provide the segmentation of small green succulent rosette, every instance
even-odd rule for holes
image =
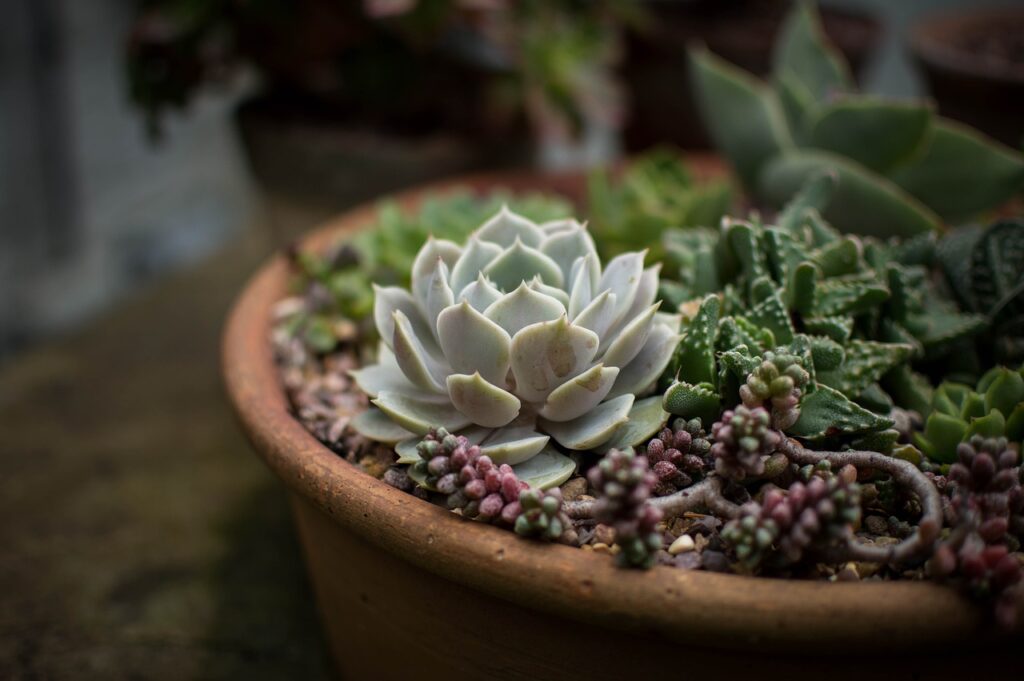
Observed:
[[[603,267],[586,226],[569,219],[537,224],[504,208],[472,234],[465,245],[430,238],[415,257],[410,288],[375,287],[374,318],[381,340],[378,363],[351,372],[359,387],[372,398],[373,407],[352,422],[355,429],[370,439],[395,444],[402,463],[416,461],[415,442],[436,425],[466,436],[495,462],[524,467],[546,486],[560,483],[573,471],[572,462],[560,452],[596,449],[626,431],[635,440],[659,429],[666,415],[661,409],[633,408],[636,397],[652,390],[679,342],[680,317],[658,312],[659,266],[644,268],[644,251],[617,255]]]

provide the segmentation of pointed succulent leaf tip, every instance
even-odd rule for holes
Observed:
[[[370,397],[375,397],[382,391],[388,391],[411,396],[421,395],[423,391],[408,380],[396,363],[386,364],[382,362],[374,365],[370,365],[358,370],[349,370],[349,374],[363,392]]]
[[[568,323],[565,314],[554,320],[535,323],[524,328],[512,337],[511,367],[515,382],[515,393],[523,399],[532,402],[543,402],[554,389],[586,368],[596,355],[600,338],[590,330]]]
[[[411,274],[411,293],[423,312],[426,312],[426,305],[427,291],[430,285],[431,278],[440,261],[450,268],[454,265],[461,253],[460,247],[451,241],[436,239],[430,237],[421,248],[414,261]]]
[[[570,302],[568,307],[570,318],[574,320],[592,301],[596,293],[600,275],[598,261],[596,255],[590,255],[579,258],[574,262],[570,279],[571,286],[570,295]]]
[[[633,303],[620,320],[620,324],[625,324],[638,315],[642,313],[656,301],[661,263],[656,264],[643,270]]]
[[[409,292],[399,287],[383,287],[373,284],[373,289],[375,294],[373,315],[376,328],[381,339],[390,348],[393,341],[394,331],[394,311],[402,311],[417,330],[417,336],[423,336],[430,333],[420,310]]]
[[[645,344],[653,326],[654,315],[660,304],[653,304],[626,324],[610,343],[602,356],[603,362],[609,366],[624,367],[636,357]]]
[[[510,210],[507,205],[503,205],[500,211],[486,222],[475,232],[475,236],[484,241],[492,242],[504,248],[512,246],[517,239],[522,241],[525,245],[535,248],[539,246],[544,237],[544,232],[532,221]]]
[[[442,426],[452,431],[457,431],[471,424],[471,419],[462,413],[453,405],[412,398],[383,391],[372,402],[394,422],[409,432],[421,435],[426,434],[432,427]]]
[[[622,319],[627,310],[631,307],[636,297],[643,271],[643,264],[647,251],[626,253],[612,259],[602,274],[599,285],[597,290],[611,290],[616,296],[616,305],[614,317],[616,321]]]
[[[564,306],[568,309],[569,301],[569,295],[562,289],[544,284],[542,280],[539,276],[535,276],[528,284],[530,288],[538,292],[556,299]]]
[[[574,227],[564,229],[546,237],[540,246],[540,251],[557,263],[562,272],[564,282],[571,282],[572,267],[577,258],[597,253],[593,240],[589,233],[577,223]]]
[[[563,272],[556,262],[539,251],[526,245],[518,239],[511,245],[482,270],[500,290],[511,291],[524,282],[538,275],[546,283],[553,286],[562,286],[564,282]]]
[[[572,450],[587,450],[592,449],[608,441],[622,425],[627,422],[634,398],[630,393],[601,403],[589,412],[570,421],[558,422],[542,419],[539,424],[562,446]]]
[[[551,220],[538,225],[547,237],[564,232],[574,230],[578,228],[586,229],[586,223],[582,223],[573,218],[565,218],[561,219]]]
[[[524,282],[512,292],[503,296],[484,311],[484,316],[501,326],[512,336],[525,327],[535,323],[554,320],[565,313],[565,309],[558,300],[533,290]]]
[[[635,358],[621,370],[609,395],[610,398],[626,394],[641,395],[648,393],[654,386],[658,378],[666,368],[681,337],[670,328],[662,325],[657,325],[652,328],[645,344]]]
[[[481,271],[476,280],[463,288],[459,295],[458,300],[467,302],[475,309],[481,313],[501,298],[503,294],[489,282]]]
[[[484,241],[474,234],[469,240],[462,254],[454,265],[451,272],[450,283],[452,290],[458,298],[465,288],[477,280],[482,270],[502,252],[501,247],[495,243]]]
[[[495,463],[502,464],[516,465],[533,457],[543,450],[550,440],[550,436],[537,432],[533,426],[518,426],[515,422],[510,425],[491,432],[481,444],[482,452],[491,458]]]
[[[442,351],[455,372],[466,374],[478,371],[484,379],[497,386],[504,386],[510,363],[511,336],[500,326],[473,308],[467,300],[442,310],[436,322]]]
[[[518,415],[521,404],[518,398],[486,381],[477,372],[471,375],[455,374],[447,377],[447,389],[453,405],[474,423],[481,426],[497,428],[508,424]]]
[[[454,304],[454,296],[448,281],[448,268],[440,259],[431,278],[427,292],[425,310],[427,320],[436,341],[437,338],[436,320],[441,311]]]
[[[616,308],[616,295],[609,290],[605,290],[592,300],[590,304],[573,319],[574,324],[590,330],[603,339],[614,322],[614,316]]]
[[[581,416],[598,405],[609,393],[619,372],[618,367],[606,367],[601,363],[567,381],[551,392],[538,414],[551,421],[567,421]]]
[[[443,390],[441,382],[445,373],[444,367],[431,355],[413,329],[408,319],[403,312],[397,309],[394,313],[394,326],[393,347],[398,365],[408,380],[420,388],[433,392],[439,392]]]

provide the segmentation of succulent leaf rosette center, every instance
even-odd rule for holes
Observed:
[[[679,317],[657,312],[658,266],[644,268],[644,251],[615,256],[603,269],[593,241],[583,224],[571,219],[537,224],[504,208],[471,235],[464,247],[447,240],[429,239],[414,258],[410,289],[375,286],[374,320],[382,340],[377,363],[352,372],[359,387],[371,397],[375,409],[353,425],[364,434],[379,440],[386,429],[393,440],[405,434],[411,442],[437,425],[464,435],[498,463],[520,464],[540,454],[553,440],[566,450],[590,450],[610,440],[628,420],[635,398],[651,389],[669,361],[678,340]]]

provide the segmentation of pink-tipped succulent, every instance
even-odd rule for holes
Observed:
[[[647,568],[654,564],[656,553],[662,546],[662,537],[656,527],[662,516],[661,511],[647,503],[657,479],[648,468],[647,459],[628,450],[611,449],[588,473],[589,482],[599,495],[595,511],[595,520],[613,528],[620,551],[617,557],[621,565]]]
[[[810,379],[810,375],[803,367],[799,357],[789,354],[778,354],[767,351],[763,360],[748,376],[745,383],[740,388],[740,396],[744,405],[749,408],[764,407],[770,409],[772,427],[779,430],[785,430],[797,422],[800,413],[799,406],[803,388]]]
[[[775,488],[765,493],[763,503],[750,502],[744,506],[740,517],[730,522],[723,530],[722,537],[732,546],[741,567],[748,571],[753,571],[762,566],[770,556],[776,557],[779,564],[791,564],[801,561],[807,549],[822,547],[849,537],[855,524],[859,522],[861,511],[859,486],[856,482],[856,471],[849,467],[836,475],[813,475],[807,483],[796,481],[785,492]]]
[[[739,405],[733,410],[726,411],[720,420],[713,425],[712,432],[714,443],[710,449],[715,461],[715,469],[720,475],[736,481],[743,480],[750,476],[761,476],[765,469],[765,459],[774,452],[782,440],[781,434],[772,428],[771,417],[766,409],[762,407],[749,408],[744,405]]]
[[[696,477],[703,475],[708,467],[708,459],[711,447],[699,418],[688,420],[676,417],[670,425],[649,441],[646,447],[646,454],[649,465],[657,479],[652,491],[655,496],[665,496],[690,485]]]

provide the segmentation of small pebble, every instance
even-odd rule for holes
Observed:
[[[575,500],[587,493],[587,482],[585,478],[581,477],[577,477],[568,481],[561,486],[562,493],[565,500]]]
[[[601,542],[597,542],[592,545],[594,552],[603,553],[610,553],[610,548],[608,544]]]
[[[683,534],[676,539],[670,546],[668,550],[671,555],[673,556],[692,551],[697,547],[691,535]]]
[[[594,539],[595,543],[601,543],[609,546],[615,542],[615,531],[611,526],[600,524],[594,528]]]

